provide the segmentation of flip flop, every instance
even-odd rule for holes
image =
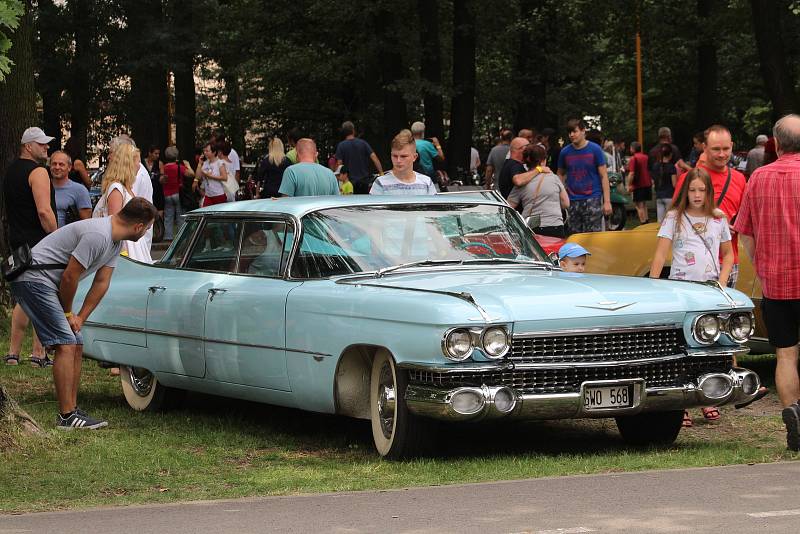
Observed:
[[[42,358],[31,355],[30,360],[33,367],[45,368],[53,365],[53,361],[46,355]]]
[[[766,396],[769,392],[768,388],[762,386],[758,391],[754,397],[750,400],[743,403],[737,404],[735,406],[736,409],[740,409],[745,407],[751,404],[756,401],[761,399]]]
[[[720,419],[720,413],[717,407],[703,407],[702,411],[704,418],[708,421],[714,421]]]
[[[689,414],[685,409],[682,423],[682,427],[687,427],[685,428],[692,427],[693,423],[692,419]]]
[[[11,354],[7,354],[3,359],[6,365],[14,366],[19,364],[20,362],[20,357],[19,355]]]

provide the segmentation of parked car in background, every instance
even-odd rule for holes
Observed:
[[[83,327],[85,356],[121,366],[122,393],[134,410],[165,409],[188,390],[370,420],[376,451],[389,459],[416,455],[434,441],[430,420],[456,421],[614,418],[625,441],[639,445],[672,443],[680,432],[683,409],[752,400],[761,382],[754,372],[732,366],[752,332],[752,302],[740,292],[706,284],[561,272],[547,257],[519,215],[502,202],[480,195],[423,197],[302,197],[229,203],[193,211],[161,261],[149,266],[121,257],[106,297]],[[80,285],[78,298],[85,296],[90,280]]]
[[[586,271],[592,273],[644,277],[650,277],[650,268],[657,243],[658,222],[638,226],[630,231],[620,232],[603,232],[574,234],[565,241],[579,243],[593,254],[586,266]],[[735,288],[748,296],[756,304],[754,309],[756,321],[754,334],[750,342],[752,348],[760,352],[773,352],[774,350],[769,344],[760,306],[762,298],[761,286],[749,257],[745,250],[739,247],[739,275]],[[671,260],[671,249],[660,275],[663,279],[668,277]]]

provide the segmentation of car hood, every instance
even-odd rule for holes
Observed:
[[[730,303],[719,290],[702,284],[644,278],[572,273],[528,269],[486,268],[478,270],[392,274],[380,279],[365,281],[368,285],[460,294],[468,294],[477,306],[483,309],[492,321],[528,321],[555,320],[559,329],[569,325],[563,322],[579,318],[584,325],[587,318],[597,318],[597,324],[609,324],[605,319],[617,318],[610,323],[621,324],[627,322],[621,318],[634,316],[636,324],[642,324],[643,315],[650,316],[649,322],[681,322],[686,312],[694,311],[731,309]],[[727,290],[738,308],[752,309],[752,302],[742,293],[735,290]]]

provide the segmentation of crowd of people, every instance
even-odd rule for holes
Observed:
[[[734,288],[738,277],[739,238],[753,260],[764,294],[762,309],[771,343],[776,347],[778,360],[776,379],[790,450],[800,450],[800,382],[797,375],[800,303],[800,118],[790,114],[776,123],[772,137],[758,136],[743,173],[732,167],[733,142],[729,129],[716,124],[695,135],[686,160],[667,127],[658,129],[658,141],[646,152],[639,142],[626,143],[604,139],[579,119],[570,119],[564,126],[568,142],[562,147],[554,129],[500,130],[496,145],[487,153],[482,186],[499,191],[538,234],[564,238],[574,232],[601,232],[612,209],[610,173],[621,176],[626,189],[631,193],[640,224],[649,221],[648,203],[654,200],[659,227],[650,277],[659,278],[668,255],[672,256],[670,279],[717,282]],[[165,239],[171,240],[186,210],[234,201],[241,185],[241,158],[222,133],[216,131],[193,162],[181,158],[176,147],[151,147],[143,158],[131,137],[122,134],[112,140],[98,200],[94,208],[87,192],[91,184],[84,159],[71,143],[49,155],[49,172],[43,167],[52,139],[34,126],[23,134],[19,156],[5,175],[5,197],[12,249],[25,246],[53,269],[25,273],[11,285],[15,300],[6,364],[18,364],[24,332],[31,319],[36,327],[31,362],[42,367],[54,365],[42,346],[80,346],[79,325],[99,302],[115,262],[110,259],[111,250],[149,264],[153,221],[160,216],[165,221]],[[425,138],[425,123],[414,122],[390,141],[391,167],[386,172],[371,145],[357,136],[353,122],[342,123],[342,140],[325,165],[320,164],[316,142],[293,129],[286,137],[288,148],[280,137],[273,137],[255,170],[256,196],[264,198],[341,194],[432,195],[447,181],[441,169],[446,156],[438,138]],[[77,408],[76,393],[80,349],[72,349],[61,369],[56,356],[59,426],[90,427],[102,424]],[[93,272],[97,289],[75,316],[71,311],[71,298],[64,298],[64,288]],[[563,271],[583,272],[590,251],[570,242],[558,252]],[[471,149],[470,170],[477,172],[481,164],[477,150]],[[702,410],[707,420],[720,417],[716,407]],[[85,258],[64,251],[88,248]],[[54,309],[66,317],[55,321]]]

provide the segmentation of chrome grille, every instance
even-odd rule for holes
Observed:
[[[420,370],[409,370],[409,382],[446,388],[469,386],[507,386],[525,393],[578,393],[581,385],[584,381],[644,378],[647,387],[666,387],[681,386],[706,373],[728,371],[732,365],[731,357],[714,357],[686,357],[662,362],[605,367],[554,368],[543,368],[454,373],[443,373]]]
[[[681,328],[628,330],[621,332],[616,332],[569,335],[514,337],[509,359],[516,363],[535,363],[627,361],[662,357],[685,353],[685,339]]]

